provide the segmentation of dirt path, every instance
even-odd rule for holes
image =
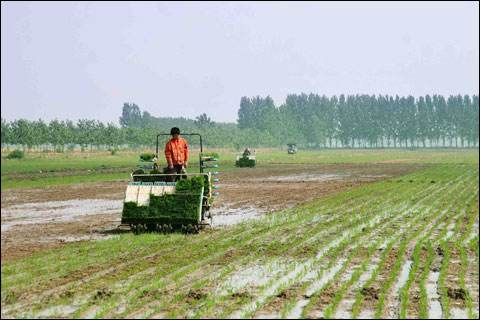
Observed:
[[[67,242],[100,239],[113,236],[119,223],[126,181],[116,181],[107,183],[94,183],[52,187],[41,189],[7,190],[1,192],[1,254],[2,260],[24,257],[38,251],[63,245]],[[220,174],[220,193],[212,213],[214,226],[228,225],[259,216],[267,212],[289,207],[363,184],[416,171],[420,166],[400,164],[391,164],[359,165],[343,164],[341,165],[273,165],[251,169],[236,169]]]

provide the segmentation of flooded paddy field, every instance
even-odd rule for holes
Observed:
[[[150,233],[138,235],[118,231],[125,181],[119,181],[109,185],[100,183],[31,190],[2,191],[2,317],[203,318],[399,318],[478,317],[478,166],[463,164],[437,165],[418,165],[403,163],[373,164],[291,164],[227,171],[220,176],[221,193],[213,209],[213,227],[195,235]]]
[[[116,181],[109,183],[97,183],[49,187],[45,189],[6,190],[2,192],[2,212],[1,216],[2,240],[2,259],[21,257],[43,249],[56,247],[68,242],[109,238],[119,232],[116,227],[120,224],[126,181]],[[221,194],[212,208],[212,226],[217,227],[225,226],[260,217],[266,213],[290,207],[365,183],[376,181],[417,170],[422,166],[416,165],[304,165],[273,165],[251,169],[238,169],[224,173],[220,177]]]

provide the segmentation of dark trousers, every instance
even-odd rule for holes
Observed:
[[[167,173],[170,174],[180,174],[185,173],[182,165],[174,165],[173,168],[167,168]],[[180,179],[181,178],[185,179],[187,177],[184,175],[180,176],[168,176],[167,178],[167,182],[174,182]]]

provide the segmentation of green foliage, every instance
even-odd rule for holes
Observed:
[[[198,194],[204,186],[204,178],[201,176],[195,176],[188,179],[183,179],[179,180],[176,184],[176,193],[193,193]]]
[[[191,193],[187,194],[176,193],[174,194],[165,194],[161,196],[150,195],[149,216],[151,218],[158,218],[162,217],[171,218],[180,218],[194,220],[198,219],[200,207],[200,193],[195,194]]]
[[[140,159],[144,161],[152,161],[155,157],[156,155],[153,153],[143,153],[140,155]]]
[[[200,155],[203,157],[208,157],[212,158],[219,159],[219,154],[216,152],[204,152]]]
[[[478,142],[478,96],[449,96],[447,100],[439,95],[420,97],[416,100],[413,96],[404,97],[357,95],[325,97],[314,94],[307,95],[303,93],[299,95],[293,94],[287,96],[286,102],[277,108],[269,96],[265,98],[257,97],[252,98],[242,97],[238,114],[238,127],[242,129],[259,129],[272,135],[277,143],[282,144],[290,140],[294,140],[307,147],[327,146],[332,147],[370,147],[453,146],[476,146]]]
[[[169,132],[170,127],[177,126],[184,132],[197,132],[203,135],[205,147],[228,147],[240,150],[241,146],[262,147],[282,146],[291,141],[297,141],[300,147],[322,148],[327,147],[360,148],[371,147],[438,147],[442,146],[457,147],[477,147],[479,139],[479,113],[478,95],[453,96],[445,97],[438,95],[419,97],[407,96],[343,95],[329,97],[303,93],[287,95],[286,102],[277,107],[270,97],[242,97],[238,114],[238,125],[234,123],[215,123],[205,114],[200,115],[196,120],[170,117],[154,117],[146,111],[142,112],[136,104],[124,104],[119,127],[111,123],[106,124],[93,120],[82,119],[77,122],[54,120],[47,124],[40,119],[36,121],[21,119],[9,122],[2,119],[1,141],[2,145],[22,145],[28,148],[49,144],[55,148],[70,144],[80,145],[83,151],[87,148],[124,145],[137,148],[146,146],[153,147],[155,138],[153,132]],[[185,137],[191,146],[198,146],[198,138]]]
[[[140,125],[141,124],[142,116],[139,108],[136,104],[124,103],[124,105],[122,111],[122,115],[119,120],[121,126],[124,127],[136,127]]]
[[[208,117],[206,113],[204,113],[197,117],[196,118],[194,122],[197,127],[202,128],[209,127],[213,127],[215,124],[216,123],[212,121],[210,117]]]
[[[16,149],[18,150],[14,150],[8,154],[6,158],[9,159],[20,159],[24,158],[24,152],[20,150]]]
[[[240,159],[236,160],[235,166],[236,165],[238,167],[255,167],[256,163],[256,161],[255,160],[241,157]]]
[[[149,208],[146,206],[139,206],[134,202],[125,202],[124,205],[123,210],[122,217],[127,218],[145,218],[149,216]]]

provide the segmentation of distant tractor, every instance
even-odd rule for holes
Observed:
[[[218,195],[218,187],[213,183],[220,181],[215,177],[219,172],[209,172],[209,168],[218,168],[218,156],[210,153],[204,153],[201,134],[181,134],[185,136],[198,136],[200,140],[199,167],[199,173],[186,173],[185,169],[181,174],[168,174],[165,167],[161,173],[158,169],[159,149],[159,136],[169,136],[169,134],[158,134],[156,141],[156,153],[140,155],[140,163],[131,175],[132,181],[128,183],[125,194],[124,203],[121,222],[123,226],[129,226],[134,232],[155,231],[164,231],[181,230],[187,232],[196,232],[203,227],[211,224],[211,216],[210,209],[213,203],[214,196]]]
[[[297,148],[296,144],[290,143],[292,144],[287,144],[288,148],[288,154],[296,154],[298,149]]]
[[[255,167],[256,165],[256,155],[251,152],[249,148],[246,148],[243,153],[242,155],[237,155],[235,163],[236,167]]]

